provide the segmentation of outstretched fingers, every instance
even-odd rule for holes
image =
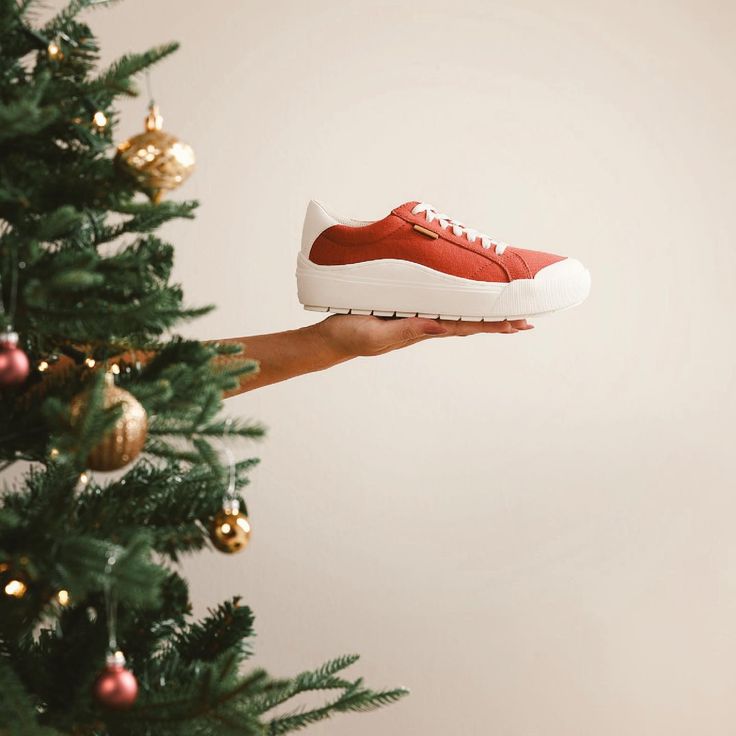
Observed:
[[[517,332],[533,329],[533,325],[529,324],[525,319],[520,319],[516,320],[508,320],[493,322],[443,321],[439,323],[447,329],[446,335],[451,336],[466,336],[483,333],[513,334]]]
[[[395,321],[397,330],[401,332],[403,339],[408,339],[420,337],[466,336],[484,333],[513,334],[517,332],[533,329],[533,325],[529,324],[526,319],[509,320],[489,322],[479,322],[429,319],[425,318],[407,318]]]
[[[442,320],[415,317],[385,320],[383,329],[390,335],[384,348],[394,349],[398,347],[404,347],[426,339],[435,337],[468,336],[482,333],[503,334],[512,334],[534,328],[525,319],[490,322],[477,322]]]

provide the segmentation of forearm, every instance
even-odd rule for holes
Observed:
[[[243,376],[238,387],[226,393],[225,398],[307,373],[322,370],[349,359],[349,355],[340,353],[332,347],[319,330],[319,324],[283,332],[210,341],[222,344],[235,344],[243,346],[243,354],[231,356],[218,356],[215,360],[220,363],[246,358],[258,361],[259,365],[258,372]]]
[[[354,357],[350,353],[331,343],[321,331],[319,323],[303,328],[270,334],[201,341],[205,344],[234,344],[242,347],[242,352],[234,355],[218,355],[213,358],[213,363],[221,365],[249,358],[258,362],[258,370],[241,377],[239,385],[224,394],[225,398],[311,372],[325,369]],[[129,363],[133,354],[138,365],[146,365],[156,354],[151,351],[137,351],[112,358],[111,363]],[[49,376],[63,376],[64,372],[75,369],[75,362],[63,354],[54,363],[49,371]]]
[[[375,356],[431,338],[447,336],[464,336],[482,333],[496,333],[511,334],[533,328],[524,319],[500,322],[480,322],[440,321],[428,318],[385,319],[364,315],[332,315],[321,322],[307,327],[278,333],[205,341],[209,343],[235,344],[243,348],[242,353],[234,355],[218,355],[213,360],[220,365],[246,358],[258,361],[259,371],[241,377],[239,385],[226,393],[225,398],[307,373],[325,369],[358,356]],[[74,361],[62,355],[50,372],[57,374],[66,368],[71,370]],[[134,360],[144,364],[153,357],[154,353],[137,351]],[[130,359],[128,355],[119,357],[115,362],[125,362]]]

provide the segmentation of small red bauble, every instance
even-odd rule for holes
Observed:
[[[6,387],[18,385],[24,382],[28,376],[30,368],[29,360],[25,352],[17,346],[18,341],[18,337],[17,333],[10,331],[0,333],[0,387]]]
[[[122,653],[118,651],[108,656],[105,668],[95,681],[93,690],[94,696],[98,703],[110,709],[123,710],[131,707],[135,702],[138,691],[138,683],[133,673],[125,668],[125,659]]]

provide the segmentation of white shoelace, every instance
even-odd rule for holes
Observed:
[[[508,246],[508,245],[502,242],[493,240],[490,236],[468,227],[445,214],[437,212],[435,208],[426,203],[418,203],[412,210],[412,214],[419,214],[424,213],[428,223],[438,220],[440,227],[445,230],[451,227],[454,235],[458,237],[465,235],[470,243],[474,243],[480,237],[482,248],[487,249],[494,245],[495,254],[502,255]]]

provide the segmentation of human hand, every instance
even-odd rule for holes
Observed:
[[[532,329],[533,325],[527,323],[525,319],[497,322],[477,322],[442,320],[415,317],[403,318],[387,318],[357,315],[333,315],[313,326],[327,348],[341,361],[352,357],[378,355],[402,348],[433,337],[466,336],[485,333],[513,334],[517,332]]]

